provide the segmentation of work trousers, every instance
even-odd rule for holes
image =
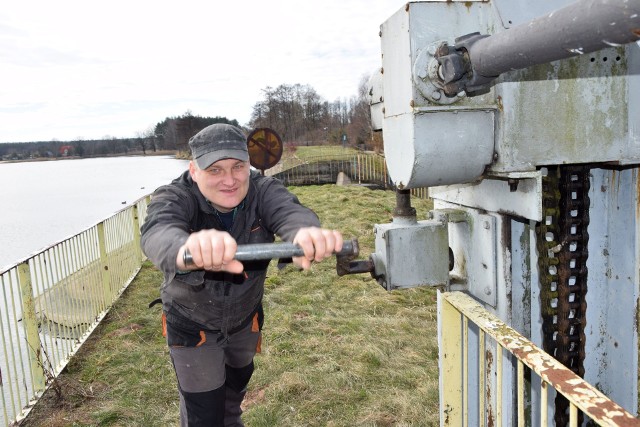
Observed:
[[[182,427],[202,427],[243,426],[241,419],[241,404],[254,368],[253,359],[260,346],[261,334],[257,314],[249,324],[240,330],[225,337],[221,334],[202,331],[198,331],[193,340],[182,340],[184,345],[175,345],[176,339],[171,340],[172,335],[184,335],[184,330],[177,330],[174,325],[167,323],[167,339],[180,393],[180,418]]]

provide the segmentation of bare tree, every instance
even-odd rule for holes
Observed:
[[[146,154],[147,149],[152,149],[154,153],[156,150],[156,141],[155,126],[150,126],[143,131],[135,133],[137,138],[136,142],[137,144],[143,152],[143,155],[147,155]]]
[[[313,139],[318,129],[323,127],[324,113],[327,109],[323,107],[324,101],[313,88],[307,85],[296,84],[292,85],[284,84],[276,88],[268,87],[263,90],[263,99],[254,105],[250,122],[254,128],[263,127],[268,127],[277,131],[285,142],[300,142],[306,140]]]
[[[381,138],[375,138],[375,134],[372,127],[370,109],[370,105],[368,91],[368,87],[369,75],[363,75],[359,84],[357,97],[352,97],[350,111],[348,131],[354,141],[356,146],[366,149],[372,149],[378,151],[381,147]]]

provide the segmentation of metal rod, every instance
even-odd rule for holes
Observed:
[[[273,243],[251,244],[238,245],[234,259],[241,261],[248,261],[274,259],[298,257],[304,255],[302,248],[296,244],[285,242],[280,243]],[[339,256],[348,256],[353,255],[357,256],[358,246],[353,240],[348,240],[343,242],[343,246],[341,251],[333,254]],[[185,250],[183,257],[183,263],[187,266],[193,265],[193,258],[189,251]]]
[[[411,205],[411,195],[410,190],[406,189],[397,189],[396,192],[396,206],[393,212],[394,217],[416,217],[416,211]]]
[[[633,42],[640,38],[640,4],[634,1],[628,2],[605,0],[582,0],[574,3],[541,17],[480,40],[472,46],[469,53],[474,71],[484,76],[496,76],[504,72],[596,51],[613,46],[618,46]]]
[[[582,0],[530,21],[492,35],[484,35],[473,33],[457,38],[453,50],[445,44],[439,47],[436,56],[440,66],[440,71],[445,91],[450,97],[463,90],[472,93],[488,87],[492,80],[504,72],[526,68],[532,66],[631,43],[640,39],[640,1],[598,0]]]
[[[343,276],[349,274],[373,273],[375,269],[375,265],[371,259],[366,260],[356,261],[350,260],[350,257],[340,257],[339,255],[337,262],[337,272],[338,276]],[[341,262],[342,259],[345,262]]]

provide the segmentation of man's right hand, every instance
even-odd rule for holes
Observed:
[[[196,270],[203,269],[213,271],[225,271],[236,274],[242,273],[244,268],[241,262],[234,259],[237,248],[237,244],[235,240],[229,233],[213,229],[195,232],[191,234],[183,246],[179,249],[176,260],[177,269],[181,271]],[[183,258],[185,250],[189,251],[193,260],[193,264],[185,265]]]

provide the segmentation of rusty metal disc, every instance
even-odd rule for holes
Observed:
[[[250,164],[254,167],[263,171],[276,165],[282,156],[283,150],[283,145],[280,136],[273,130],[269,128],[257,128],[247,137],[247,143],[250,159]]]

